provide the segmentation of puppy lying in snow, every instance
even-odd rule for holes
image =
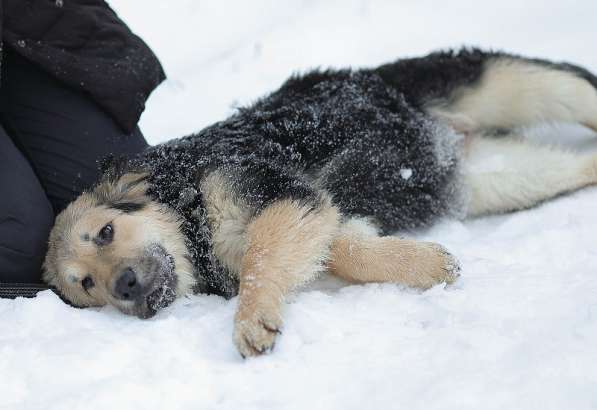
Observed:
[[[317,71],[289,79],[279,90],[201,132],[151,148],[137,157],[106,161],[103,180],[91,191],[83,194],[56,218],[45,263],[45,280],[77,306],[113,305],[124,313],[148,319],[179,296],[199,292],[239,297],[233,340],[242,356],[255,356],[271,350],[282,326],[281,308],[286,294],[325,270],[351,282],[392,282],[423,289],[456,279],[458,266],[454,258],[440,245],[386,236],[395,231],[425,226],[446,214],[462,217],[524,209],[559,194],[597,183],[597,158],[532,145],[516,135],[491,136],[493,132],[546,121],[571,121],[597,129],[597,78],[580,67],[466,48],[398,61],[374,69]],[[501,156],[504,168],[482,173],[475,172],[474,164],[490,156]]]

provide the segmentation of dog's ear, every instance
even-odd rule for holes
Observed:
[[[100,172],[102,176],[101,183],[106,182],[114,182],[129,171],[129,163],[128,159],[124,156],[115,156],[114,154],[110,154],[98,162]]]
[[[128,213],[136,212],[144,208],[150,200],[146,195],[148,173],[140,173],[130,172],[122,175],[118,179],[106,178],[93,190],[92,194],[96,199],[98,205],[102,205]]]
[[[138,196],[145,195],[147,188],[147,184],[146,182],[149,175],[145,172],[130,172],[123,175],[117,180],[113,183],[116,190],[125,197],[129,197],[133,198]]]

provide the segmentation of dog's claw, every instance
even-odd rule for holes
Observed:
[[[275,333],[279,335],[282,334],[282,333],[279,327],[267,323],[262,320],[261,323],[264,328],[269,331]]]
[[[457,259],[444,247],[436,243],[429,242],[425,244],[432,253],[427,256],[433,261],[433,269],[428,270],[426,275],[421,277],[419,286],[424,289],[427,289],[441,283],[451,284],[455,282],[460,275],[460,265]]]
[[[442,247],[441,252],[445,259],[445,263],[444,270],[446,273],[446,282],[449,284],[453,283],[460,276],[461,268],[459,261],[452,254]]]
[[[239,312],[235,321],[234,338],[235,345],[243,358],[253,357],[268,353],[272,351],[274,347],[277,335],[281,334],[281,320],[278,314],[270,312],[264,313],[260,313],[256,312],[246,318],[243,312]]]

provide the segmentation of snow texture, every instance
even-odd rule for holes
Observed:
[[[442,243],[462,261],[461,277],[453,287],[438,286],[422,293],[387,284],[342,287],[330,278],[295,296],[285,308],[285,327],[272,355],[243,362],[232,344],[232,320],[237,300],[213,296],[195,296],[177,301],[147,321],[123,315],[112,308],[75,310],[47,291],[33,300],[0,300],[0,408],[15,409],[163,409],[361,409],[366,408],[453,409],[597,409],[597,273],[597,189],[590,188],[527,211],[463,222],[448,219],[415,237]],[[433,2],[360,1],[232,2],[189,0],[134,2],[129,0],[112,0],[114,8],[159,54],[170,78],[151,98],[141,126],[154,144],[167,136],[188,134],[229,115],[233,106],[245,105],[279,86],[291,72],[319,66],[373,66],[402,56],[423,54],[437,48],[470,44],[501,49],[530,56],[571,61],[597,72],[597,55],[592,51],[597,3],[588,0],[571,3],[519,2],[511,0],[481,4],[473,1]],[[597,150],[596,135],[576,127],[536,130],[533,137],[579,149]]]
[[[412,169],[408,168],[401,168],[399,172],[402,179],[406,180],[410,179],[413,174],[413,173]]]

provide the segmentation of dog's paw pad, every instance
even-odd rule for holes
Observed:
[[[280,316],[276,313],[256,312],[247,316],[239,312],[235,321],[234,338],[234,342],[239,352],[244,358],[256,356],[267,353],[273,350],[277,335],[281,333],[282,322]]]

